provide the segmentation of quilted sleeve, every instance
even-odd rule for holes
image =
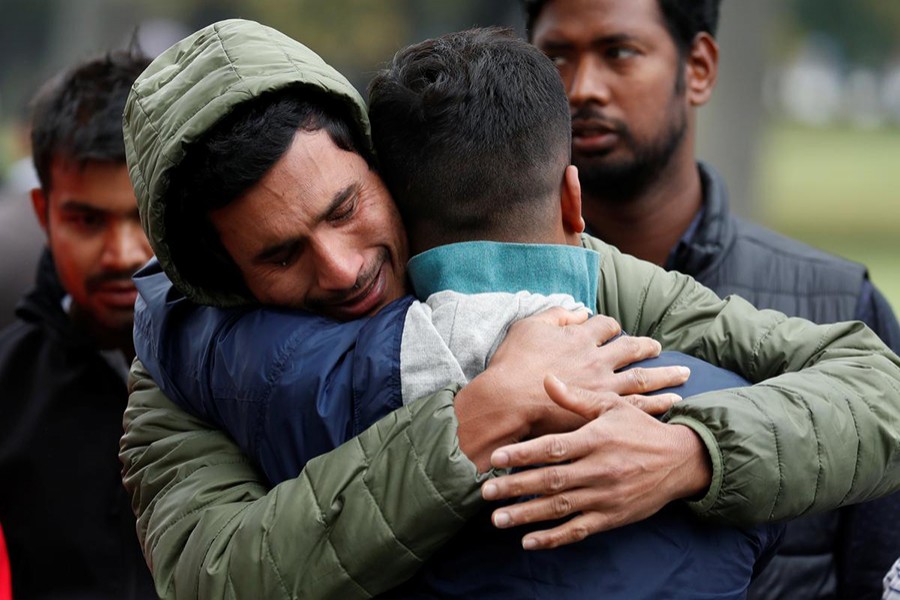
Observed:
[[[369,598],[403,582],[480,508],[479,477],[473,464],[458,450],[452,390],[445,390],[401,408],[338,448],[309,462],[300,475],[269,490],[252,464],[226,435],[169,403],[137,361],[133,368],[120,452],[125,486],[131,495],[140,540],[161,598]]]
[[[666,271],[597,243],[591,244],[604,255],[599,310],[618,319],[629,334],[654,336],[666,349],[679,350],[738,373],[757,385],[747,388],[706,393],[683,400],[670,411],[667,421],[689,426],[704,440],[712,458],[713,480],[707,495],[690,506],[699,514],[738,523],[756,523],[791,518],[876,498],[900,489],[900,359],[862,322],[819,325],[770,310],[758,310],[736,295],[723,299],[685,275]]]

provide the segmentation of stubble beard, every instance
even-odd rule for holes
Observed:
[[[619,133],[625,146],[631,151],[628,156],[617,158],[606,155],[585,156],[573,153],[573,163],[578,169],[580,182],[585,195],[590,198],[605,199],[606,203],[629,204],[641,197],[644,191],[656,185],[685,139],[687,130],[687,116],[684,110],[673,111],[674,118],[660,137],[644,142],[636,140],[627,128],[620,129]]]

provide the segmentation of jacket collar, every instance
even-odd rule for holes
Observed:
[[[721,177],[712,167],[705,163],[699,161],[697,165],[700,176],[703,196],[703,203],[697,226],[691,227],[683,238],[678,242],[671,255],[667,267],[696,277],[700,274],[714,267],[723,255],[724,250],[731,245],[734,235],[734,226],[730,217],[727,190]]]
[[[34,287],[18,302],[16,309],[16,315],[21,319],[29,323],[45,322],[59,325],[68,320],[62,308],[62,301],[66,294],[60,282],[56,272],[51,251],[45,247],[39,260]]]
[[[92,343],[88,335],[75,325],[63,309],[63,302],[66,292],[59,280],[51,251],[46,247],[39,259],[35,287],[21,299],[16,308],[16,316],[21,320],[41,327],[58,342],[67,346],[91,346]]]
[[[415,256],[409,261],[408,272],[416,297],[423,300],[434,293],[447,290],[468,294],[492,292],[505,292],[514,293],[523,290],[540,294],[567,293],[592,310],[597,304],[600,256],[597,252],[582,247],[546,244],[521,244],[477,241],[451,244],[437,247]]]

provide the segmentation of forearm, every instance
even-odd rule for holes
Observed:
[[[693,506],[699,513],[741,523],[783,519],[880,496],[900,487],[900,360],[867,328],[856,322],[819,326],[772,311],[758,311],[737,296],[721,301],[710,291],[682,274],[668,273],[606,247],[600,310],[620,319],[624,329],[636,335],[649,335],[659,340],[665,348],[683,351],[741,374],[751,381],[766,383],[741,390],[704,394],[680,401],[670,413],[670,422],[691,426],[706,444],[712,463],[712,481],[708,495]]]
[[[821,326],[768,311],[756,312],[741,299],[732,298],[693,346],[697,355],[735,370],[742,370],[748,378],[765,383],[738,390],[706,394],[690,398],[674,407],[671,422],[692,426],[706,443],[713,462],[713,478],[710,493],[694,507],[699,512],[737,522],[756,522],[787,519],[881,496],[900,487],[900,361],[863,325],[855,322]]]
[[[167,598],[291,598],[312,595],[343,598],[366,597],[388,590],[405,580],[479,508],[478,479],[473,465],[458,451],[451,392],[444,392],[396,411],[349,443],[310,462],[299,477],[268,491],[258,474],[227,436],[173,407],[148,379],[137,379],[126,413],[121,452],[126,487],[131,494],[138,521],[138,532],[160,594]]]
[[[458,393],[454,406],[459,426],[459,444],[462,451],[475,465],[480,473],[487,472],[490,468],[490,455],[496,448],[522,439],[527,433],[529,428],[528,417],[522,409],[499,402],[506,395],[501,384],[493,376],[495,371],[488,370],[474,379]]]

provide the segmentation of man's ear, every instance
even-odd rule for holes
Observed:
[[[691,105],[696,107],[705,104],[710,98],[716,83],[718,68],[719,50],[716,41],[709,33],[701,32],[695,36],[687,57],[686,72],[686,92]]]
[[[573,165],[568,165],[565,170],[562,182],[560,195],[562,222],[565,233],[570,242],[580,245],[580,235],[585,231],[585,222],[581,213],[582,207],[581,188],[577,168]]]
[[[49,201],[41,188],[33,188],[31,191],[31,198],[34,211],[40,225],[46,235],[48,232],[48,221]]]

